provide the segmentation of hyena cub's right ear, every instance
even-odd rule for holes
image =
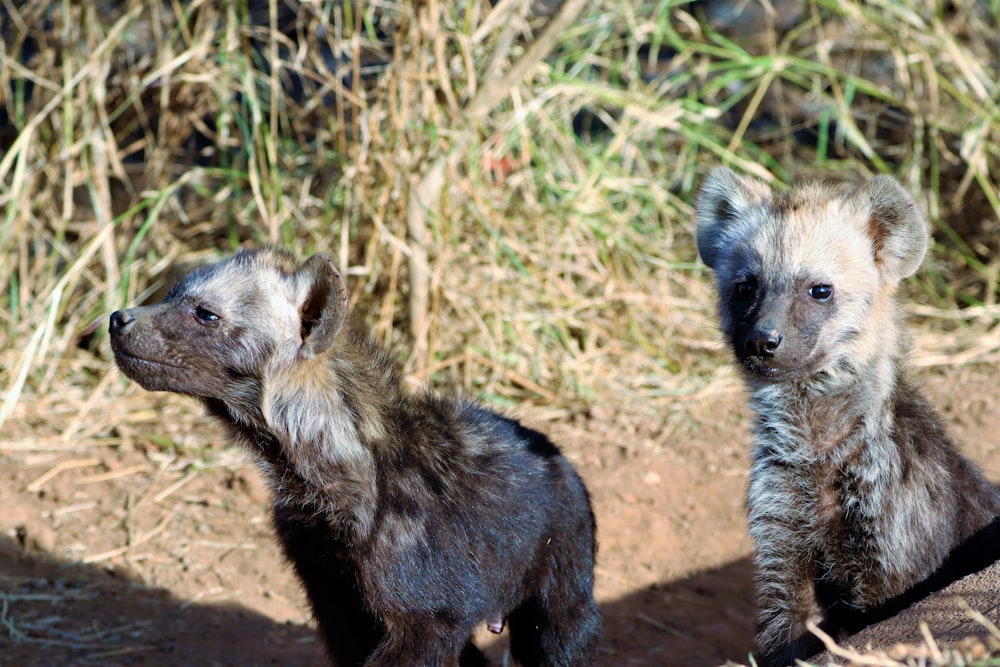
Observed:
[[[343,278],[327,256],[318,253],[306,260],[298,270],[298,276],[306,285],[306,297],[299,307],[302,344],[299,355],[309,359],[327,350],[334,342],[346,319],[348,303],[348,293]]]
[[[768,186],[753,179],[739,176],[726,167],[718,167],[711,172],[703,184],[697,200],[697,212],[696,219],[698,251],[705,264],[714,269],[720,258],[732,244],[737,236],[734,232],[734,223],[744,219],[748,210],[761,205],[771,200],[772,192]]]
[[[928,247],[928,224],[913,198],[893,177],[881,175],[862,185],[853,193],[853,200],[861,214],[861,220],[866,226],[865,232],[871,240],[874,259],[884,280],[888,282],[897,282],[913,274],[921,263]]]

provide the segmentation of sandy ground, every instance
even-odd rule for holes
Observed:
[[[193,401],[145,393],[146,412],[130,411],[111,447],[69,451],[61,444],[32,440],[32,419],[5,425],[0,470],[0,667],[27,665],[324,665],[323,653],[314,638],[302,592],[279,555],[268,521],[269,494],[253,467],[206,420],[194,419],[179,426],[172,414],[198,411]],[[591,489],[598,519],[600,547],[596,590],[606,624],[598,666],[679,665],[694,667],[746,661],[753,629],[752,570],[741,510],[746,480],[748,418],[735,374],[704,395],[677,406],[687,416],[665,433],[661,414],[626,418],[594,408],[586,415],[555,414],[527,407],[520,415],[531,425],[548,432],[577,464]],[[965,367],[919,373],[969,456],[982,463],[992,481],[1000,481],[1000,415],[993,367]],[[498,665],[503,658],[505,639],[483,633],[484,644]],[[161,443],[157,433],[188,444],[182,457]],[[203,446],[202,458],[190,454]]]

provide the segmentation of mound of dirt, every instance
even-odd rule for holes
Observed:
[[[941,653],[950,650],[973,654],[994,651],[998,637],[996,627],[1000,622],[1000,563],[995,563],[985,569],[970,575],[927,597],[888,619],[865,629],[843,642],[843,648],[849,651],[869,653],[880,652],[888,658],[898,660],[918,656],[922,651],[924,661],[932,659],[932,645]],[[828,651],[811,660],[816,664],[851,664],[858,659],[847,654],[835,655]]]

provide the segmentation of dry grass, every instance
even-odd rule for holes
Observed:
[[[24,422],[57,395],[67,420],[48,435],[106,437],[111,424],[92,425],[106,403],[132,394],[109,371],[103,320],[113,308],[150,298],[174,278],[174,267],[213,257],[246,243],[283,242],[300,252],[331,251],[350,276],[356,309],[403,358],[414,379],[459,386],[501,404],[530,402],[575,412],[597,402],[629,415],[665,414],[715,381],[718,362],[710,299],[690,234],[690,200],[702,172],[724,161],[771,180],[819,176],[852,178],[891,169],[921,195],[940,231],[941,246],[921,278],[921,315],[952,334],[950,354],[961,360],[996,360],[997,139],[995,14],[960,8],[946,15],[895,3],[813,3],[793,17],[762,12],[754,40],[730,41],[693,7],[651,3],[567,3],[553,16],[534,15],[525,3],[371,3],[354,12],[349,4],[304,3],[296,15],[277,0],[225,5],[134,0],[123,6],[42,2],[6,6],[1,88],[8,92],[0,169],[2,310],[0,328],[9,341],[0,360],[3,399],[0,422]],[[956,306],[970,306],[968,319],[953,318]]]

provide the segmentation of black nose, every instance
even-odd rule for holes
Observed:
[[[111,314],[110,319],[109,331],[113,334],[125,334],[131,327],[135,321],[135,316],[128,310],[119,310]]]
[[[783,338],[780,332],[776,329],[771,329],[757,329],[752,332],[748,338],[747,343],[748,351],[758,356],[774,357],[781,345]]]

